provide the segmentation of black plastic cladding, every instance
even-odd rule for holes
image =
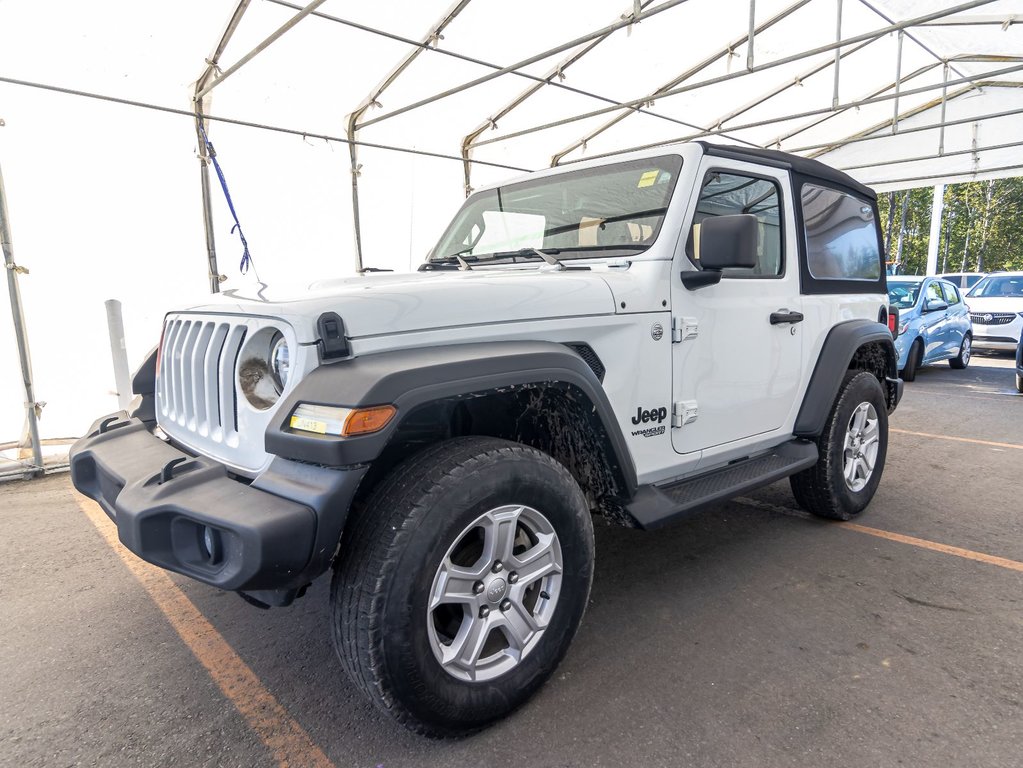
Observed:
[[[613,467],[619,472],[626,492],[631,495],[637,486],[636,472],[616,417],[597,376],[578,353],[556,342],[508,341],[401,350],[357,357],[313,370],[282,403],[266,431],[265,444],[268,453],[300,461],[335,467],[369,463],[379,456],[405,416],[419,405],[452,397],[466,397],[511,387],[541,384],[564,385],[578,388],[593,403],[611,442]],[[292,431],[289,426],[290,417],[298,403],[352,407],[364,407],[391,404],[397,407],[399,416],[378,433],[354,438],[343,438]]]
[[[889,363],[888,377],[895,378],[897,374],[895,363],[896,357],[891,334],[887,327],[871,320],[859,319],[839,324],[832,328],[825,341],[812,375],[792,433],[801,437],[814,437],[820,434],[829,414],[842,381],[857,350],[865,344],[880,343],[890,348],[888,357]]]

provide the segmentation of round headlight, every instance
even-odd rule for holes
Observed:
[[[269,365],[275,388],[278,394],[282,393],[287,384],[290,364],[289,348],[284,337],[280,333],[271,343]]]

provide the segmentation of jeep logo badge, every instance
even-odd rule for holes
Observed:
[[[495,603],[501,600],[506,591],[506,583],[504,579],[495,579],[490,585],[487,591],[487,596],[488,600]]]
[[[634,425],[651,422],[660,423],[667,417],[667,409],[663,407],[645,410],[641,407],[639,407],[635,416],[631,420]]]

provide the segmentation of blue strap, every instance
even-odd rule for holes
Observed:
[[[231,230],[232,235],[236,230],[243,246],[243,252],[239,267],[241,274],[246,275],[252,260],[246,238],[242,230],[240,222],[234,206],[223,171],[217,159],[215,150],[207,135],[201,118],[198,125],[206,147],[207,153],[213,164],[220,182],[230,211],[235,223]]]

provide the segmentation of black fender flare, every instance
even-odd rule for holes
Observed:
[[[844,322],[833,327],[826,337],[797,416],[793,432],[797,437],[818,437],[822,432],[842,381],[857,350],[865,344],[880,343],[885,347],[888,364],[887,377],[893,381],[897,381],[897,358],[891,333],[887,326],[873,320],[857,319]]]
[[[405,349],[354,357],[318,367],[305,377],[279,406],[265,433],[265,447],[269,453],[295,460],[336,467],[369,463],[379,456],[405,416],[421,405],[454,397],[469,397],[512,387],[536,385],[574,386],[590,400],[608,437],[612,454],[607,458],[624,483],[623,491],[630,497],[638,487],[634,463],[612,407],[598,378],[578,353],[563,344],[543,341],[500,341]],[[352,407],[395,405],[399,416],[378,433],[351,438],[318,435],[290,430],[290,417],[298,403]]]

